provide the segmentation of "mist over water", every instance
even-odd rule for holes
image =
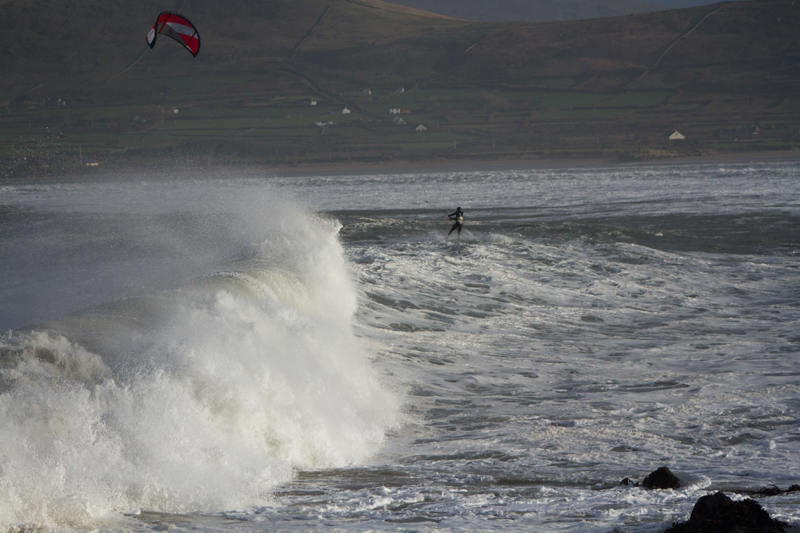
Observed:
[[[2,188],[0,255],[0,324],[7,332],[0,341],[0,525],[78,530],[335,531],[662,531],[667,523],[687,518],[695,501],[709,490],[751,490],[799,483],[800,166],[794,162],[349,176],[278,177],[206,176],[204,180],[147,181],[138,176],[107,183],[10,184]],[[624,476],[638,481],[661,465],[671,467],[683,484],[676,492],[618,486]],[[758,500],[774,518],[800,524],[800,495],[792,493]],[[467,212],[463,234],[446,238],[450,225],[443,215],[459,205]]]

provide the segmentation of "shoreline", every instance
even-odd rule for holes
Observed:
[[[106,166],[71,169],[61,173],[50,170],[41,174],[0,178],[0,184],[26,183],[57,183],[65,180],[90,181],[115,181],[128,178],[133,174],[146,173],[155,181],[175,179],[204,179],[217,172],[246,176],[267,178],[274,177],[354,176],[367,175],[444,173],[472,172],[550,170],[605,168],[631,168],[696,164],[740,164],[766,162],[800,162],[800,150],[783,150],[779,151],[757,151],[722,153],[651,160],[621,161],[615,157],[590,156],[570,158],[546,158],[538,157],[495,159],[449,159],[418,161],[397,160],[383,163],[353,161],[324,164],[270,165],[242,162],[190,166],[184,165],[164,166],[155,173],[151,165],[115,163]]]
[[[665,166],[687,164],[708,164],[791,161],[800,161],[800,150],[783,150],[778,151],[727,153],[699,156],[692,156],[642,161],[620,161],[616,158],[588,157],[577,157],[572,159],[558,158],[525,158],[482,160],[468,160],[395,161],[388,163],[368,163],[364,162],[334,163],[327,165],[307,165],[267,167],[278,177],[329,175],[333,176],[373,174],[389,174],[490,171],[563,169],[574,168],[592,168]]]

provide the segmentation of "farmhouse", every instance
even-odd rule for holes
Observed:
[[[415,131],[420,132],[427,131],[427,127],[421,124],[419,124],[415,129]]]
[[[668,136],[669,140],[684,140],[685,136],[676,130],[670,135]]]

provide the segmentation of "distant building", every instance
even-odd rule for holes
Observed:
[[[415,131],[420,132],[427,131],[427,127],[421,124],[419,124],[415,129]]]
[[[393,120],[395,125],[404,125],[406,124],[405,120],[399,117],[398,117]]]
[[[346,107],[341,110],[341,114],[349,114],[352,112]]]
[[[296,102],[299,105],[317,106],[317,101],[310,98],[304,98]]]
[[[669,140],[684,140],[685,136],[676,130],[670,135],[668,136]]]
[[[399,88],[393,90],[389,92],[390,96],[392,94],[399,94],[404,93],[404,89],[403,87],[399,87]]]

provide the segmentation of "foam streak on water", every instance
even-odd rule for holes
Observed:
[[[800,303],[800,166],[795,162],[429,174],[210,180],[204,182],[118,183],[92,189],[102,201],[86,202],[87,185],[10,188],[4,221],[14,220],[0,246],[22,253],[29,270],[4,263],[2,292],[29,320],[18,324],[19,312],[0,316],[11,327],[50,322],[4,336],[0,501],[3,524],[218,531],[662,531],[669,522],[687,518],[695,501],[709,490],[756,490],[774,483],[783,489],[800,482]],[[678,491],[651,491],[618,484],[625,477],[638,481],[660,466],[668,466],[683,482]],[[758,500],[773,517],[800,525],[800,495],[794,493]],[[50,269],[35,259],[58,229],[73,243]],[[467,220],[460,239],[450,236],[444,214],[461,205]],[[112,229],[103,246],[93,245],[98,220]],[[58,312],[46,306],[50,287],[60,296]],[[99,281],[95,293],[86,289],[85,274]],[[272,196],[299,198],[305,210]]]

